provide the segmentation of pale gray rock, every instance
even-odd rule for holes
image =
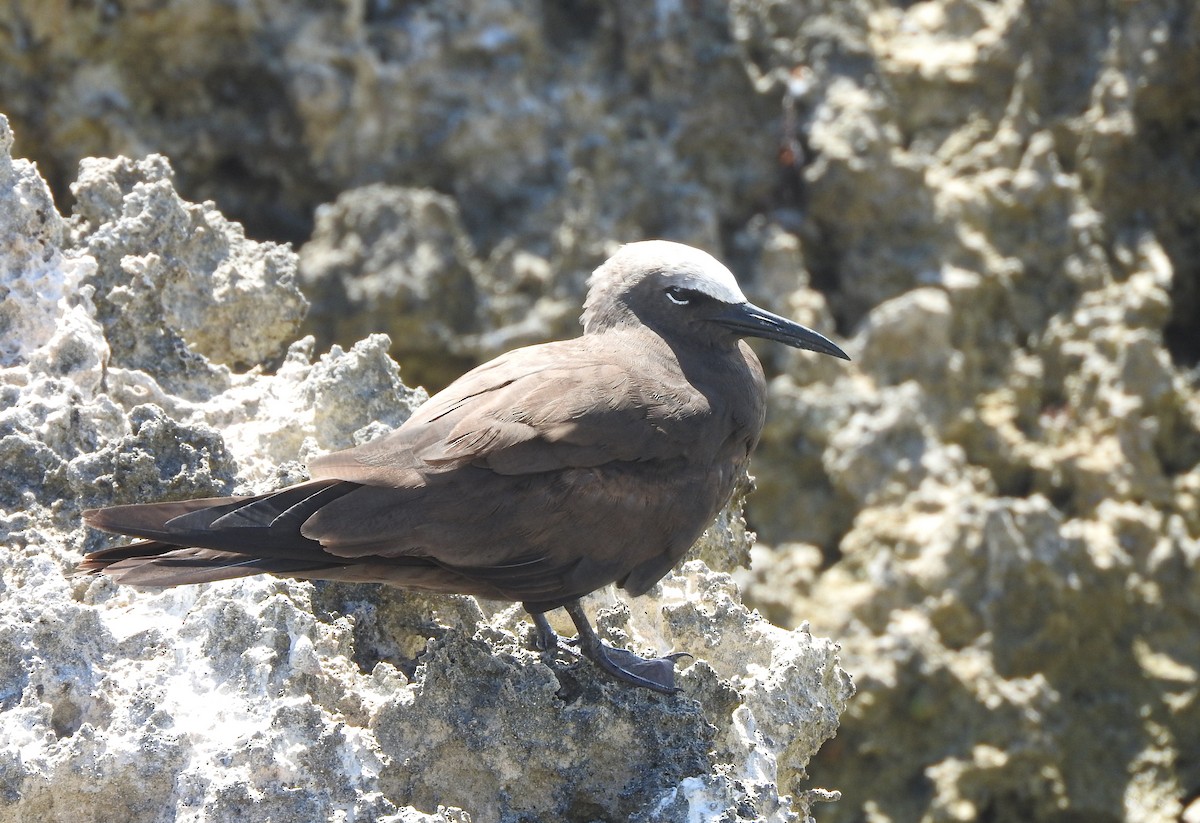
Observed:
[[[313,238],[301,248],[300,273],[305,292],[315,305],[308,322],[321,349],[334,342],[348,345],[378,329],[387,329],[393,340],[393,354],[403,362],[414,364],[415,380],[443,386],[472,364],[473,339],[480,331],[480,299],[477,294],[478,264],[453,199],[432,191],[375,185],[349,191],[317,212]]]
[[[105,328],[113,365],[144,371],[173,387],[178,370],[190,379],[189,392],[216,391],[228,385],[228,371],[200,360],[244,369],[275,357],[293,337],[308,306],[296,285],[296,256],[280,245],[247,241],[241,226],[226,219],[209,204],[189,204],[175,193],[167,159],[154,155],[142,161],[89,159],[81,163],[79,179],[70,188],[77,201],[72,224],[72,241],[80,258],[92,260],[93,270],[84,282],[93,287],[97,318]]]
[[[924,287],[908,291],[875,307],[866,318],[861,331],[860,357],[864,363],[869,363],[871,371],[884,385],[898,385],[910,380],[925,385],[942,385],[961,379],[962,357],[954,348],[952,338],[953,322],[952,317],[953,305],[949,295],[943,289]]]
[[[9,366],[23,360],[52,337],[62,313],[60,302],[76,289],[84,273],[85,266],[66,264],[61,255],[64,222],[55,207],[48,187],[31,162],[12,158],[13,135],[6,119],[0,119],[0,195],[7,206],[0,216],[0,236],[4,241],[3,266],[0,270],[0,367]]]

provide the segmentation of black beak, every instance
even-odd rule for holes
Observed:
[[[823,353],[849,361],[850,359],[842,349],[822,335],[806,327],[746,302],[730,306],[712,319],[739,335],[757,337],[779,342],[792,347]]]

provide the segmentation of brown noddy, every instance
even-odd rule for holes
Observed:
[[[621,681],[673,693],[675,654],[652,660],[600,643],[578,600],[612,582],[636,596],[645,593],[679,561],[727,502],[759,438],[765,417],[765,381],[760,363],[742,338],[752,335],[849,360],[839,347],[813,330],[749,304],[729,270],[706,252],[665,240],[627,244],[592,274],[584,307],[582,337],[513,350],[467,373],[430,399],[394,432],[364,445],[319,457],[310,464],[313,480],[261,495],[118,506],[85,511],[84,520],[96,529],[141,538],[139,542],[87,554],[79,568],[133,585],[172,586],[267,573],[288,577],[383,583],[400,587],[521,602],[535,621],[537,646],[548,650],[558,642],[543,613],[565,607],[579,631],[579,651]]]

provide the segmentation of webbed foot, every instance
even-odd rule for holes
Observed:
[[[564,606],[579,631],[578,637],[570,643],[576,644],[582,654],[615,679],[634,685],[669,694],[679,693],[680,689],[675,686],[675,663],[678,659],[692,656],[686,653],[672,653],[659,658],[644,658],[627,650],[615,648],[603,643],[595,633],[578,601],[574,601]]]

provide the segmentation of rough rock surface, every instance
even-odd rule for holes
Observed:
[[[315,302],[309,325],[317,331],[317,345],[324,348],[338,340],[356,340],[384,327],[394,339],[394,351],[401,360],[417,364],[416,381],[444,385],[470,367],[478,345],[474,339],[479,331],[477,285],[479,265],[452,198],[428,190],[372,185],[346,192],[335,203],[318,208],[313,239],[301,249],[300,272],[306,295]]]
[[[529,650],[530,629],[517,606],[351,585],[256,578],[166,591],[142,591],[71,573],[81,553],[113,539],[79,527],[84,506],[260,489],[303,478],[305,457],[381,434],[402,422],[426,396],[403,385],[383,334],[315,358],[311,337],[292,345],[276,370],[238,373],[211,360],[210,337],[174,334],[170,357],[140,359],[131,329],[174,329],[170,280],[147,278],[128,261],[159,257],[216,323],[259,315],[272,328],[277,316],[263,309],[295,294],[287,276],[244,278],[214,301],[211,292],[229,281],[197,245],[286,275],[297,262],[289,250],[249,242],[215,211],[183,202],[173,189],[164,159],[84,163],[79,191],[106,192],[105,210],[81,198],[70,242],[33,164],[2,157],[0,307],[6,320],[6,363],[0,377],[0,821],[339,820],[349,821],[690,820],[798,820],[828,794],[807,786],[804,768],[832,734],[853,688],[830,641],[773,626],[743,606],[729,577],[693,559],[646,597],[627,602],[606,591],[589,598],[598,628],[607,638],[646,650],[691,649],[696,659],[679,674],[683,694],[667,696],[618,684],[566,651],[547,657]],[[739,509],[724,515],[697,554],[730,569],[750,547]],[[251,343],[231,332],[223,343],[233,363],[267,355],[274,331]],[[99,295],[127,294],[124,313],[101,310]],[[189,231],[151,214],[201,221]],[[12,140],[0,116],[0,147]]]
[[[757,547],[750,596],[782,626],[804,620],[840,641],[859,688],[837,740],[819,754],[812,773],[843,790],[846,799],[821,815],[826,820],[1196,820],[1200,746],[1198,614],[1200,396],[1195,232],[1197,136],[1186,120],[1196,94],[1185,79],[1197,64],[1197,12],[1154,2],[1112,9],[1103,21],[1060,4],[933,2],[879,10],[864,23],[862,56],[872,62],[873,89],[838,78],[828,90],[829,116],[814,119],[809,138],[819,157],[809,171],[814,212],[833,213],[815,199],[836,194],[843,219],[832,312],[854,322],[857,374],[815,373],[799,359],[784,365],[772,388],[772,420],[755,469],[764,488],[788,474],[807,491],[799,508],[777,487],[765,496],[754,520],[777,551]],[[772,40],[780,64],[800,59],[806,44],[796,37]]]
[[[1200,611],[1200,399],[1200,196],[1200,6],[1169,0],[1131,2],[984,0],[701,0],[673,3],[509,0],[344,4],[196,0],[96,5],[17,0],[0,13],[0,99],[21,126],[16,152],[36,158],[63,196],[83,155],[170,154],[187,198],[211,198],[262,236],[308,241],[311,209],[380,182],[412,199],[443,197],[471,245],[435,249],[455,278],[468,270],[478,301],[465,342],[483,358],[512,343],[572,333],[586,274],[616,242],[658,235],[700,244],[729,261],[755,301],[851,340],[851,366],[768,347],[760,349],[773,378],[768,430],[755,458],[750,517],[758,532],[751,600],[781,626],[805,621],[842,643],[860,691],[811,771],[845,797],[817,813],[821,820],[1200,821],[1200,647],[1194,642]],[[90,321],[82,308],[55,324],[57,297],[30,284],[55,261],[26,267],[29,334],[22,358],[61,329],[58,350],[79,352],[78,380],[99,372],[91,349],[70,343]],[[421,245],[395,243],[402,260],[360,269],[400,295],[429,272]],[[22,215],[27,261],[54,247],[56,219]],[[361,240],[320,224],[304,259],[343,254]],[[309,327],[348,347],[363,333]],[[84,269],[45,282],[70,294]],[[396,318],[397,329],[435,322],[416,314]]]
[[[246,241],[241,226],[229,222],[209,204],[187,204],[173,190],[170,167],[164,157],[152,156],[144,161],[87,159],[81,163],[79,180],[70,187],[76,204],[72,221],[72,244],[78,257],[91,263],[93,274],[83,280],[92,290],[97,318],[104,328],[114,366],[138,369],[157,376],[177,393],[218,390],[228,385],[228,370],[212,364],[244,365],[261,363],[277,354],[293,339],[308,306],[295,283],[296,257],[283,246]]]

